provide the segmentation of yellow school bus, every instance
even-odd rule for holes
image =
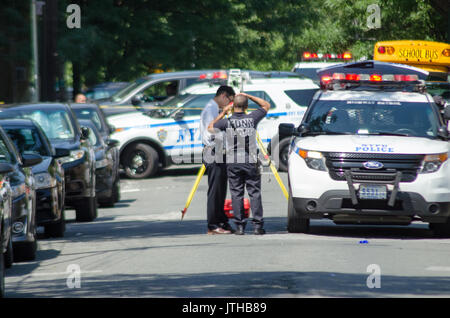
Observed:
[[[374,59],[379,61],[404,64],[421,68],[429,72],[429,81],[443,81],[447,83],[450,69],[450,44],[446,43],[427,41],[405,40],[401,40],[399,41],[384,41],[376,43],[374,49]]]

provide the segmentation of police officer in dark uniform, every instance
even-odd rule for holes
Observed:
[[[233,105],[226,106],[220,114],[208,126],[209,131],[226,131],[227,172],[232,200],[232,204],[235,217],[236,229],[235,234],[243,236],[246,224],[244,205],[244,193],[246,188],[249,195],[253,218],[254,234],[265,234],[261,193],[261,177],[257,161],[256,129],[258,124],[267,114],[270,107],[270,103],[260,98],[243,93],[239,93],[234,99]],[[246,112],[248,105],[248,98],[261,107],[248,114]],[[223,118],[232,108],[234,112],[230,118]]]

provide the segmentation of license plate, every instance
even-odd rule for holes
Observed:
[[[382,185],[365,185],[361,184],[359,190],[358,194],[360,199],[374,199],[379,200],[386,199],[387,197],[387,190],[386,186]]]

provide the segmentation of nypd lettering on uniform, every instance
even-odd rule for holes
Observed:
[[[389,146],[390,145],[382,144],[362,144],[360,145],[355,147],[355,151],[358,152],[373,152],[388,153],[392,153],[394,152],[394,148]]]

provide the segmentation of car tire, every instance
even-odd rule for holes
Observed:
[[[4,260],[5,268],[11,268],[13,264],[14,260],[14,255],[12,241],[12,234],[11,234],[9,239],[7,248],[6,252],[4,256]]]
[[[14,246],[14,262],[19,262],[32,261],[36,259],[37,245],[37,241],[36,236],[35,234],[34,241],[31,242],[21,243]]]
[[[76,221],[79,222],[90,222],[96,219],[97,217],[97,202],[96,197],[87,197],[79,203],[77,204],[75,208],[76,212]]]
[[[450,218],[447,218],[447,221],[444,223],[430,223],[429,226],[431,230],[432,230],[435,237],[444,238],[450,238]]]
[[[120,201],[121,197],[120,192],[120,179],[118,175],[115,183],[115,187],[113,189],[114,202],[116,203]]]
[[[116,180],[113,184],[111,191],[112,192],[110,197],[106,199],[99,201],[99,203],[100,207],[104,207],[109,208],[114,207],[114,204],[117,202],[120,195],[120,181],[118,180]]]
[[[127,176],[132,179],[140,179],[150,177],[155,175],[158,171],[159,157],[157,151],[152,147],[146,144],[142,143],[138,143],[130,146],[127,150],[124,157],[124,169]]]
[[[310,220],[306,218],[302,218],[299,214],[298,211],[295,210],[293,202],[292,195],[290,194],[288,202],[288,212],[287,225],[287,229],[289,233],[308,233],[309,231]]]
[[[281,140],[280,140],[278,144],[276,144],[273,150],[273,154],[278,154],[278,160],[275,162],[277,166],[279,171],[286,172],[288,171],[288,158],[290,142],[290,138],[285,138]]]
[[[0,258],[0,298],[3,298],[5,295],[5,273],[6,269],[5,265],[5,261],[3,253],[3,236],[0,236],[0,249],[1,253]]]
[[[45,230],[45,235],[48,237],[60,238],[64,237],[66,226],[65,218],[65,214],[64,207],[61,212],[61,216],[59,220],[55,222],[44,226]]]

